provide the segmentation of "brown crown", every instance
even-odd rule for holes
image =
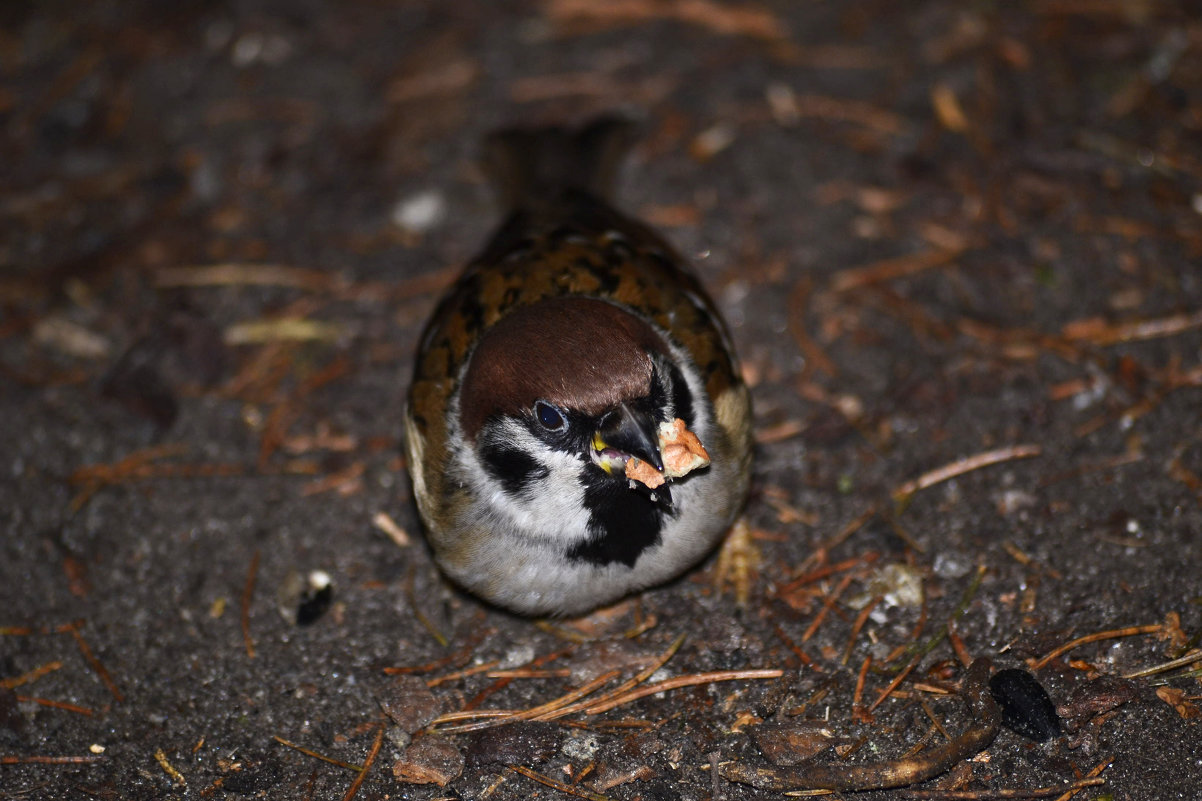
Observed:
[[[474,441],[484,421],[494,414],[517,415],[531,408],[540,398],[564,408],[596,416],[621,402],[645,396],[650,392],[653,372],[651,353],[667,354],[668,348],[658,333],[642,319],[608,302],[572,296],[549,299],[517,308],[489,329],[473,352],[463,382],[460,404],[460,420],[467,438]]]

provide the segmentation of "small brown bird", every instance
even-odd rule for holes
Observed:
[[[488,601],[524,614],[576,615],[677,576],[703,558],[728,530],[746,499],[751,461],[750,406],[728,335],[713,303],[673,249],[656,233],[608,205],[617,167],[632,139],[630,122],[607,116],[577,130],[556,128],[502,130],[485,141],[485,166],[508,212],[503,223],[438,306],[421,339],[406,420],[406,445],[415,496],[437,562],[453,580]]]

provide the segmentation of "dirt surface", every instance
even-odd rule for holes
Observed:
[[[1188,665],[1129,680],[1120,678],[1192,653],[1202,632],[1202,28],[1192,2],[1034,0],[1018,3],[548,2],[3,3],[0,28],[0,798],[469,798],[756,799],[782,796],[719,778],[723,764],[861,764],[933,749],[972,725],[954,692],[972,656],[1031,670],[1075,730],[1040,744],[1009,731],[922,790],[1054,788],[1098,774],[1077,799],[1198,799],[1201,683]],[[585,623],[538,624],[483,607],[441,580],[422,542],[400,454],[401,408],[419,327],[456,270],[484,241],[496,214],[474,157],[481,135],[502,122],[578,120],[611,108],[637,115],[646,131],[623,178],[623,202],[689,253],[729,321],[755,395],[759,445],[746,560],[758,565],[743,605],[713,558],[692,575]],[[645,686],[677,677],[685,686],[559,717],[458,734],[445,728],[494,718],[434,719],[461,710],[529,710],[589,684],[594,701],[635,677]],[[1059,645],[1104,634],[1045,660]],[[857,797],[915,797],[897,789]]]

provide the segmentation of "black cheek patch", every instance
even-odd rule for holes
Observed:
[[[590,514],[589,524],[590,538],[567,552],[568,558],[602,567],[614,563],[621,563],[632,568],[643,551],[660,543],[663,518],[668,509],[664,504],[653,501],[647,495],[629,490],[625,480],[615,480],[607,476],[599,480],[586,484],[584,502]]]
[[[549,470],[526,452],[507,444],[485,441],[480,445],[480,458],[488,474],[501,483],[505,491],[511,495],[518,495],[534,483],[547,478]]]
[[[692,394],[681,370],[673,363],[669,363],[669,373],[672,385],[672,398],[677,417],[685,421],[686,427],[692,428],[695,422],[693,401]]]

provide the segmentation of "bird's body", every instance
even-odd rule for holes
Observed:
[[[406,444],[414,491],[435,557],[448,576],[474,593],[503,607],[527,614],[578,614],[677,576],[713,548],[739,512],[747,491],[751,447],[749,399],[718,313],[698,282],[667,243],[643,225],[613,210],[605,196],[628,128],[609,118],[574,133],[559,128],[498,133],[489,141],[490,169],[510,210],[509,216],[441,302],[422,337],[408,406]],[[711,464],[655,490],[628,478],[620,469],[635,456],[663,469],[655,428],[679,417],[707,449]]]

